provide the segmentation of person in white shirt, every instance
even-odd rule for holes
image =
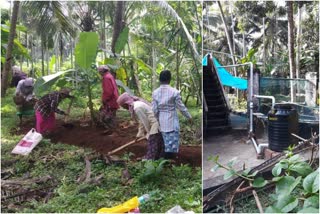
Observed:
[[[148,146],[147,153],[143,159],[156,160],[164,156],[164,144],[162,136],[159,130],[159,126],[158,122],[153,113],[151,105],[142,99],[131,95],[125,92],[117,100],[118,104],[122,107],[128,110],[131,114],[132,118],[138,120],[139,124],[138,134],[137,132],[136,140],[141,137],[145,136],[148,141]]]
[[[171,80],[171,72],[168,70],[162,70],[159,77],[160,83],[160,87],[153,91],[152,96],[152,108],[155,115],[160,125],[160,130],[162,134],[164,140],[165,148],[165,159],[175,159],[179,151],[180,128],[178,114],[177,109],[192,123],[192,118],[186,107],[183,103],[179,91],[169,85]]]

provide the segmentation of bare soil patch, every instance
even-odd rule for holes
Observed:
[[[92,126],[79,121],[69,121],[73,126],[65,126],[64,121],[57,120],[56,129],[47,138],[51,139],[52,143],[61,143],[73,145],[86,148],[90,148],[102,154],[106,154],[111,151],[135,139],[138,125],[130,123],[129,121],[117,121],[117,126],[115,129],[104,134],[106,129],[102,127]],[[188,164],[194,167],[201,167],[202,163],[202,146],[193,146],[181,145],[176,163],[177,165],[184,164]],[[133,159],[135,160],[146,154],[147,148],[147,141],[143,141],[130,146],[118,152],[117,155],[121,155],[127,152],[130,152],[134,154]],[[19,129],[13,129],[12,132],[18,134],[26,134],[31,128],[35,126],[34,120],[28,120],[23,123]]]

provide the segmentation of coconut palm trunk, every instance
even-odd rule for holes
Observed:
[[[176,87],[179,91],[180,90],[180,86],[179,69],[180,65],[179,61],[180,61],[179,51],[180,41],[179,43],[180,39],[179,41],[179,35],[177,36],[176,49]]]
[[[296,78],[299,78],[300,74],[300,63],[301,47],[301,37],[302,33],[301,26],[301,17],[302,7],[303,5],[298,3],[298,15],[297,32],[297,36],[296,40],[297,44],[296,63]]]
[[[233,51],[231,38],[230,37],[228,27],[226,23],[225,17],[222,8],[220,1],[218,1],[219,8],[222,21],[223,21],[224,28],[227,39],[230,52],[231,56],[231,57],[233,64],[237,64],[236,63]],[[237,72],[235,67],[234,70],[234,75],[237,76]]]
[[[45,50],[45,42],[43,37],[45,36],[41,36],[41,58],[42,72],[42,76],[45,76],[45,67],[44,63],[45,59],[44,60]]]
[[[113,29],[113,33],[111,47],[112,52],[115,56],[115,45],[118,38],[121,32],[124,27],[124,21],[123,19],[125,6],[125,2],[123,1],[118,1],[116,4],[116,9],[115,13]]]
[[[295,78],[296,65],[295,64],[294,45],[294,30],[293,11],[293,2],[291,1],[287,1],[287,6],[288,24],[288,39],[289,57],[290,76],[291,80]],[[291,82],[291,90],[290,88],[291,94],[291,102],[295,102],[296,100],[295,88],[296,88],[292,81]]]
[[[3,97],[6,95],[6,91],[8,87],[9,83],[10,72],[11,68],[12,56],[13,44],[16,30],[16,26],[18,17],[19,7],[20,2],[18,1],[14,1],[13,6],[11,21],[10,31],[9,35],[7,48],[6,53],[6,61],[2,72],[1,87],[1,97]]]

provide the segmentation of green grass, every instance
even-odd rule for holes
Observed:
[[[96,184],[85,183],[83,182],[78,183],[77,179],[85,174],[85,163],[84,159],[87,154],[92,152],[91,150],[63,144],[54,144],[46,139],[42,140],[38,146],[27,156],[11,155],[11,151],[17,143],[24,136],[12,134],[11,130],[18,127],[19,120],[15,114],[16,110],[11,95],[14,89],[10,89],[7,96],[1,99],[2,104],[1,109],[2,115],[1,120],[2,124],[1,129],[1,166],[3,171],[11,169],[12,175],[7,179],[26,179],[37,178],[49,175],[56,179],[58,184],[53,191],[53,196],[46,202],[33,200],[28,202],[14,203],[24,208],[6,208],[2,202],[1,212],[38,213],[81,213],[94,212],[103,207],[111,207],[124,202],[135,196],[139,196],[148,193],[152,193],[151,199],[140,207],[141,212],[157,213],[161,212],[165,212],[176,205],[179,205],[186,210],[191,210],[198,213],[202,212],[202,172],[201,168],[192,168],[186,165],[177,166],[167,165],[166,164],[160,176],[154,179],[141,182],[140,178],[145,168],[143,162],[130,162],[128,153],[124,158],[128,161],[128,170],[132,178],[131,184],[124,184],[121,179],[122,172],[125,167],[117,165],[106,165],[103,160],[95,160],[91,161],[91,166],[92,178],[102,175],[101,182]],[[79,98],[75,105],[71,114],[71,118],[77,120],[82,117],[84,110],[84,99]],[[116,114],[121,118],[130,120],[130,114],[125,109]],[[196,121],[202,120],[198,114],[199,110],[195,108],[189,108]],[[59,108],[66,109],[69,101],[65,101]],[[181,126],[185,126],[188,124],[181,119]],[[31,188],[41,186],[35,183]],[[13,161],[10,165],[7,161]]]

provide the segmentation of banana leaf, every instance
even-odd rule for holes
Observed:
[[[58,80],[65,79],[65,77],[71,74],[76,70],[72,69],[69,69],[71,70],[62,71],[49,75],[38,78],[35,83],[34,88],[34,92],[38,97],[45,92],[49,92],[51,88]]]

